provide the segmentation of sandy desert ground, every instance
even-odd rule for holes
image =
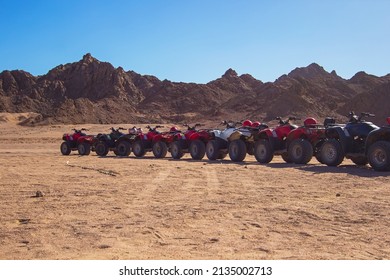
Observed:
[[[187,154],[183,160],[154,159],[150,153],[144,158],[118,158],[110,154],[105,158],[100,158],[93,153],[89,156],[79,157],[75,151],[69,156],[62,156],[59,150],[62,134],[69,131],[73,126],[50,125],[39,127],[23,127],[16,125],[12,119],[0,122],[0,228],[0,259],[247,259],[390,259],[390,190],[389,173],[378,173],[367,167],[356,167],[348,159],[338,168],[326,167],[313,160],[307,166],[286,164],[277,156],[271,164],[263,166],[258,164],[252,156],[248,156],[244,164],[236,164],[226,160],[214,162],[191,160]],[[108,131],[109,125],[84,125],[94,133]],[[36,197],[36,191],[41,191],[45,196]]]

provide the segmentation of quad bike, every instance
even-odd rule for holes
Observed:
[[[366,165],[368,161],[366,154],[366,142],[370,133],[371,132],[378,129],[379,127],[370,122],[365,121],[363,117],[371,117],[375,115],[368,113],[362,113],[359,117],[353,112],[349,112],[349,122],[344,127],[340,126],[328,127],[325,132],[326,139],[320,148],[320,153],[319,153],[321,162],[329,166],[338,166],[344,159],[344,157],[351,159],[356,165]]]
[[[133,143],[134,143],[137,136],[143,133],[142,129],[134,126],[128,130],[128,134],[124,134],[120,137],[117,139],[116,143],[115,154],[118,156],[126,157],[130,155]]]
[[[161,134],[161,133],[158,129],[164,127],[159,125],[158,125],[154,127],[148,126],[147,125],[148,132],[146,133],[141,132],[137,135],[135,137],[132,146],[132,150],[135,156],[138,157],[143,157],[146,153],[147,152],[152,151],[153,145],[154,144],[153,140],[156,135]]]
[[[61,144],[60,148],[62,155],[69,155],[73,150],[77,150],[80,156],[81,155],[89,155],[90,153],[93,140],[94,136],[90,135],[86,135],[83,131],[87,131],[87,129],[83,128],[79,130],[75,129],[71,129],[75,132],[71,134],[64,134],[62,138],[65,141]]]
[[[198,130],[197,128],[203,125],[198,123],[191,127],[187,124],[184,125],[187,126],[187,130],[183,133],[175,135],[175,138],[170,147],[170,151],[173,159],[177,159],[181,158],[185,153],[190,152],[192,159],[197,160],[202,160],[206,152],[206,144],[210,139],[210,134],[208,129],[202,129]]]
[[[366,142],[366,154],[370,165],[374,170],[379,171],[390,171],[390,116],[387,119],[387,126],[383,126],[378,129],[371,131],[368,136]]]
[[[232,161],[236,162],[240,162],[244,160],[248,152],[249,156],[254,154],[254,144],[258,137],[259,131],[264,130],[262,129],[268,128],[268,124],[263,124],[259,122],[252,122],[249,120],[247,120],[242,123],[242,127],[241,127],[236,130],[228,137],[229,145],[229,155]]]
[[[96,154],[100,156],[106,156],[111,149],[115,154],[115,155],[119,155],[117,152],[117,141],[125,134],[120,131],[121,130],[125,130],[125,128],[120,127],[116,129],[112,127],[111,128],[111,133],[107,134],[101,134],[101,133],[96,136],[94,140],[94,146]]]
[[[256,160],[260,163],[267,163],[271,162],[275,154],[280,154],[285,162],[290,163],[291,161],[288,156],[286,145],[286,140],[289,133],[293,130],[297,128],[297,126],[290,123],[290,121],[300,120],[295,117],[290,117],[285,120],[279,117],[275,119],[279,121],[279,125],[275,129],[267,128],[262,130],[258,133],[257,140],[254,147],[254,153]]]
[[[292,162],[298,164],[306,164],[312,159],[313,155],[314,155],[320,163],[321,159],[319,155],[320,148],[326,138],[325,133],[326,128],[336,126],[334,118],[325,118],[323,125],[318,124],[316,119],[312,118],[308,118],[304,120],[304,125],[292,130],[288,135],[286,140],[287,142],[287,147],[288,159]]]
[[[158,158],[164,158],[166,155],[168,151],[168,147],[176,140],[176,136],[182,132],[176,128],[178,127],[172,126],[169,131],[163,132],[155,135],[152,140],[152,151],[155,157]]]
[[[216,129],[208,131],[210,135],[209,140],[206,145],[206,154],[209,160],[224,159],[228,153],[229,143],[229,137],[238,129],[238,125],[242,126],[242,122],[224,121],[220,124],[227,127],[223,130]]]

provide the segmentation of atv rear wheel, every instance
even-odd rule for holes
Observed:
[[[390,171],[390,143],[386,141],[377,141],[369,147],[368,152],[368,159],[371,166],[374,170],[379,171]]]
[[[344,158],[344,153],[341,145],[339,141],[335,139],[329,139],[324,142],[321,147],[320,152],[320,158],[323,163],[329,166],[335,166],[340,165]]]
[[[281,155],[282,159],[287,163],[291,163],[293,162],[290,158],[287,152],[283,152]]]
[[[121,156],[126,157],[130,155],[131,151],[131,146],[129,142],[125,141],[120,141],[120,142],[116,144],[116,148],[115,151],[114,151],[117,156]]]
[[[206,155],[209,160],[215,160],[219,158],[220,154],[219,148],[219,144],[218,144],[217,140],[210,140],[206,145]]]
[[[143,157],[146,153],[145,147],[143,142],[142,140],[139,140],[135,141],[132,148],[133,152],[136,157]]]
[[[70,144],[66,141],[64,141],[60,146],[60,150],[63,156],[64,155],[69,155],[71,152],[71,148]]]
[[[164,158],[166,156],[168,149],[166,143],[161,141],[157,141],[159,142],[154,143],[152,148],[154,156],[157,158]]]
[[[245,159],[247,151],[247,148],[245,142],[239,139],[232,141],[229,145],[229,155],[232,161],[237,162],[241,162]]]
[[[103,141],[99,141],[95,146],[95,151],[98,156],[106,156],[108,154],[109,150],[108,145]]]
[[[288,154],[289,160],[290,158],[293,163],[300,164],[307,164],[311,159],[313,155],[313,148],[311,144],[307,140],[303,139],[294,139],[290,144],[288,148]]]
[[[196,140],[192,141],[189,147],[189,149],[192,159],[197,160],[202,160],[205,155],[206,151],[206,148],[204,143],[200,140]]]
[[[77,145],[79,146],[77,147],[79,155],[89,155],[90,153],[90,144],[85,142],[83,142]]]
[[[178,141],[176,141],[171,144],[170,151],[172,158],[177,159],[178,159],[182,158],[184,154],[181,143]]]
[[[268,140],[262,139],[260,140],[258,140],[255,144],[254,153],[256,160],[260,163],[268,163],[272,161],[274,154],[274,150],[271,144]]]

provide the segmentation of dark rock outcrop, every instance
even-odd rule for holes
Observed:
[[[313,63],[306,67],[296,68],[287,75],[282,76],[272,83],[264,83],[248,74],[239,75],[233,69],[229,69],[219,78],[206,84],[174,82],[147,75],[141,75],[132,71],[125,72],[121,67],[115,68],[109,63],[100,61],[86,53],[80,61],[57,66],[44,75],[36,77],[22,70],[6,71],[0,72],[0,112],[34,112],[40,114],[40,120],[46,123],[117,123],[140,122],[188,122],[201,120],[218,121],[222,119],[239,119],[250,118],[268,121],[277,116],[295,115],[302,118],[309,116],[320,118],[327,116],[333,116],[340,119],[351,110],[372,112],[377,114],[376,122],[383,122],[383,118],[390,115],[389,99],[390,89],[390,75],[379,77],[360,72],[348,80],[339,77],[335,71],[329,73],[317,64]]]

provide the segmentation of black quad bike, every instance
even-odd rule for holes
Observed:
[[[388,117],[387,122],[388,124],[370,132],[367,138],[366,145],[366,150],[368,161],[372,168],[377,171],[390,171],[390,117]]]
[[[345,157],[352,160],[357,165],[365,165],[369,162],[366,155],[367,147],[367,143],[369,143],[370,133],[378,129],[379,127],[372,123],[364,120],[364,117],[372,117],[375,115],[363,112],[359,117],[353,112],[349,112],[349,122],[344,126],[338,126],[328,127],[325,132],[326,139],[321,146],[319,152],[320,162],[321,162],[329,166],[337,166],[343,161]]]
[[[102,156],[106,156],[111,149],[115,154],[115,155],[119,155],[117,151],[117,141],[125,134],[121,132],[121,130],[125,130],[124,128],[120,127],[116,129],[112,127],[111,128],[111,133],[107,134],[99,134],[95,137],[94,144],[94,148],[97,155]]]

